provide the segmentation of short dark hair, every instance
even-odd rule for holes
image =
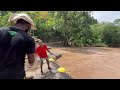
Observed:
[[[22,24],[28,24],[28,22],[22,19],[18,19],[20,20],[17,20],[16,24],[19,24],[17,23]]]

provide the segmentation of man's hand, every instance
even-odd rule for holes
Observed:
[[[35,58],[39,57],[38,56],[38,54],[35,54]]]

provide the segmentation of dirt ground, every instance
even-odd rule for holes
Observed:
[[[120,48],[116,48],[98,47],[85,47],[83,48],[52,48],[51,50],[52,52],[61,53],[62,55],[63,56],[59,59],[57,61],[58,64],[66,69],[67,73],[74,79],[120,79]],[[36,64],[38,68],[39,68],[39,64]],[[34,69],[33,70],[34,72]]]

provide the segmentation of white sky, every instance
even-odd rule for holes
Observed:
[[[93,11],[93,15],[95,19],[96,19],[100,22],[103,21],[112,22],[116,19],[119,19],[120,17],[120,11]]]

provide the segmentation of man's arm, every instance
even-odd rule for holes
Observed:
[[[30,39],[30,41],[28,43],[27,51],[28,61],[31,66],[34,64],[35,60],[35,43],[33,39]]]
[[[32,54],[28,54],[28,61],[31,67],[34,63],[35,61],[35,54],[33,52]]]

